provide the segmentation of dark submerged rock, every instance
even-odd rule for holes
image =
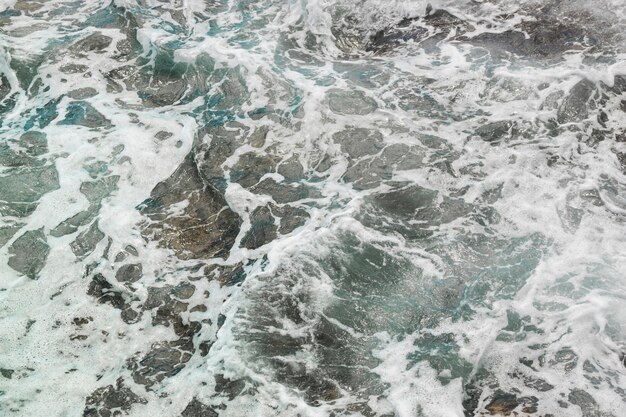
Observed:
[[[152,221],[144,227],[144,234],[160,241],[162,245],[171,248],[182,259],[204,258],[218,256],[222,257],[227,256],[236,239],[241,223],[239,216],[230,209],[221,193],[210,184],[205,184],[198,171],[192,152],[185,159],[179,168],[166,180],[160,183],[152,190],[151,197],[138,208]],[[181,214],[170,214],[169,209],[176,204],[186,204]]]
[[[99,52],[107,48],[112,42],[112,38],[111,38],[102,34],[98,32],[92,34],[81,40],[75,43],[71,48],[74,52],[80,53],[91,52]]]
[[[275,221],[271,211],[267,206],[266,206],[256,208],[250,217],[251,224],[251,228],[242,240],[242,244],[249,249],[255,249],[273,240],[277,237]]]
[[[77,237],[70,245],[71,248],[74,253],[79,259],[83,259],[93,252],[98,244],[106,235],[99,229],[97,220],[90,225],[88,229],[80,233]]]
[[[68,104],[65,119],[59,122],[59,125],[78,125],[91,128],[106,127],[110,127],[111,123],[105,116],[88,103],[83,101],[73,101]]]
[[[37,279],[39,273],[44,266],[50,249],[42,228],[37,230],[28,231],[15,240],[9,248],[9,252],[10,256],[7,264],[14,270],[23,274],[32,279]]]
[[[133,283],[137,281],[141,278],[143,274],[142,269],[142,264],[138,263],[136,264],[126,264],[119,268],[116,274],[116,279],[120,282],[129,283]]]
[[[124,385],[122,378],[118,378],[115,385],[110,385],[99,388],[87,397],[84,411],[83,412],[83,417],[112,417],[119,416],[123,414],[127,414],[134,404],[145,404],[148,402],[136,394],[129,388]]]
[[[559,58],[565,51],[591,46],[598,42],[583,29],[572,24],[564,24],[557,21],[546,21],[539,20],[531,22],[523,22],[517,30],[510,30],[499,33],[482,33],[473,37],[462,37],[458,39],[477,46],[483,47],[498,55],[505,53],[510,53],[521,56],[538,59],[545,58]]]
[[[562,124],[565,123],[579,122],[585,119],[589,116],[589,110],[588,106],[591,99],[597,91],[595,84],[589,80],[583,79],[573,87],[558,109],[557,114],[557,121]]]
[[[59,188],[59,181],[57,169],[52,165],[45,166],[25,167],[10,169],[5,175],[0,178],[0,215],[20,217],[24,217],[30,214],[37,206],[36,202],[44,195],[49,192]]]
[[[509,121],[498,121],[496,122],[488,123],[476,129],[475,134],[479,136],[482,139],[488,142],[493,142],[497,141],[501,139],[510,132],[513,126],[513,122]]]
[[[149,353],[140,362],[131,364],[132,376],[134,381],[149,388],[167,378],[174,376],[182,370],[191,357],[190,353],[180,349],[179,346],[169,343],[158,343],[153,345]]]
[[[180,417],[217,417],[218,414],[213,408],[202,403],[195,398],[186,406],[182,413]]]

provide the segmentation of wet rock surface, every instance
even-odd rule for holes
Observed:
[[[341,90],[331,90],[328,94],[329,106],[330,110],[338,114],[353,115],[365,115],[373,112],[378,108],[375,100],[367,96],[361,91],[352,91],[348,92]]]
[[[185,259],[216,256],[226,256],[232,246],[239,231],[241,220],[227,205],[221,193],[210,184],[204,182],[198,171],[193,154],[189,154],[183,164],[165,181],[160,183],[152,190],[150,198],[141,205],[140,209],[152,222],[145,227],[145,233],[175,251],[177,255]],[[176,205],[180,206],[180,214],[177,213]]]
[[[511,30],[500,33],[485,33],[469,38],[460,39],[474,45],[486,48],[496,54],[509,53],[531,58],[560,58],[564,52],[574,49],[580,49],[594,45],[596,41],[592,38],[581,28],[571,25],[567,25],[556,22],[524,22],[518,31]]]
[[[217,417],[219,414],[211,407],[206,405],[194,398],[187,406],[182,412],[181,417]]]
[[[275,239],[277,235],[276,230],[275,220],[272,213],[268,207],[259,207],[252,213],[250,218],[251,224],[251,228],[243,239],[242,244],[249,249],[255,249]]]
[[[8,216],[23,217],[27,216],[33,212],[37,205],[37,201],[44,195],[59,188],[59,182],[58,173],[55,167],[50,165],[39,167],[36,166],[32,167],[14,168],[5,173],[1,178],[0,185],[0,214]]]
[[[46,259],[50,251],[50,248],[46,240],[46,237],[42,229],[27,232],[18,237],[9,248],[9,252],[10,256],[7,264],[13,269],[31,279],[37,279],[42,268],[44,267]]]
[[[99,52],[105,49],[111,44],[112,40],[109,36],[104,35],[100,33],[94,33],[82,39],[72,46],[72,49],[77,53]]]
[[[98,389],[88,396],[86,400],[85,408],[83,412],[83,417],[112,417],[127,414],[135,404],[145,404],[147,401],[136,394],[128,387],[124,384],[122,378],[119,378],[114,385],[110,385]]]

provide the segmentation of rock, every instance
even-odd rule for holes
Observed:
[[[304,168],[298,159],[298,155],[292,155],[290,158],[280,163],[277,168],[277,172],[284,177],[287,182],[296,182],[302,180],[304,176]]]
[[[184,80],[178,79],[174,79],[163,82],[156,86],[152,85],[142,91],[141,97],[146,100],[157,106],[171,105],[178,101],[183,97],[185,92],[187,89],[187,85]]]
[[[165,131],[160,131],[155,134],[155,138],[162,141],[165,140],[166,140],[173,136],[173,133]]]
[[[26,154],[32,157],[37,157],[45,154],[48,152],[47,137],[45,133],[37,131],[28,131],[21,135],[19,139],[19,144],[24,150]]]
[[[11,222],[7,221],[7,225],[0,227],[0,249],[22,228],[23,224],[18,222]]]
[[[76,100],[82,100],[96,96],[98,93],[94,88],[88,87],[83,87],[85,88],[81,88],[70,91],[68,94],[69,97]]]
[[[485,141],[490,142],[494,142],[500,140],[511,131],[511,129],[513,126],[513,122],[509,121],[499,121],[486,124],[476,129],[475,134]]]
[[[284,205],[282,206],[272,206],[272,213],[279,217],[280,217],[280,224],[279,233],[284,234],[290,233],[297,228],[305,224],[306,220],[311,217],[306,210],[288,205]]]
[[[126,264],[119,268],[116,274],[116,278],[119,282],[128,283],[133,283],[139,280],[143,276],[142,269],[142,264],[139,263],[135,264]]]
[[[486,410],[492,415],[508,416],[518,407],[519,403],[516,395],[512,394],[505,393],[501,391],[497,391],[493,396],[493,398],[490,403],[485,406]]]
[[[569,94],[562,103],[557,112],[557,121],[562,124],[566,123],[581,122],[589,116],[588,105],[590,100],[596,91],[596,87],[594,83],[586,79],[584,79],[579,82],[570,90]]]
[[[89,67],[85,65],[72,63],[70,64],[66,64],[59,68],[60,71],[66,74],[70,74],[83,73],[87,72],[89,69]],[[91,87],[86,87],[89,88]]]
[[[273,158],[267,155],[260,155],[252,152],[241,155],[236,163],[232,168],[230,173],[231,181],[236,182],[246,188],[248,188],[258,183],[259,181],[265,174],[274,172],[276,165],[276,163]]]
[[[213,408],[202,403],[195,398],[186,406],[182,413],[180,417],[218,417],[218,413],[214,411]]]
[[[251,191],[258,194],[263,194],[270,195],[276,203],[283,204],[309,198],[317,198],[321,196],[318,190],[302,183],[288,184],[278,183],[274,180],[268,177],[250,189]]]
[[[116,386],[110,385],[99,388],[92,393],[86,400],[85,408],[83,412],[83,417],[114,417],[119,416],[123,413],[127,415],[134,404],[145,404],[148,402],[136,394],[129,388],[125,386],[121,377],[116,382]]]
[[[98,302],[102,304],[107,303],[118,309],[124,309],[127,305],[126,301],[122,294],[119,290],[115,290],[113,286],[102,274],[98,273],[93,276],[88,288],[87,294],[97,298]]]
[[[269,132],[269,126],[262,126],[258,128],[249,136],[248,141],[250,145],[256,148],[262,147],[265,143],[267,136]]]
[[[582,413],[582,417],[613,417],[611,414],[602,412],[598,404],[592,396],[588,393],[582,390],[578,389],[574,389],[569,392],[568,399],[570,403],[580,407]]]
[[[50,250],[43,229],[40,229],[26,232],[14,241],[8,250],[10,255],[8,262],[9,266],[16,271],[21,273],[32,279],[37,279],[39,273],[44,266]]]
[[[473,37],[460,37],[459,40],[466,41],[474,45],[486,48],[495,54],[510,53],[521,56],[538,59],[543,58],[560,58],[563,53],[569,50],[583,48],[597,43],[598,42],[587,34],[583,29],[570,24],[564,24],[559,22],[538,20],[530,22],[524,22],[520,25],[519,30],[509,30],[499,33],[482,33]],[[524,32],[528,33],[531,37],[527,38]]]
[[[11,87],[10,83],[6,77],[5,75],[0,75],[0,102],[6,98],[11,91]]]
[[[175,375],[183,369],[191,357],[190,353],[183,351],[178,347],[169,343],[157,343],[153,345],[149,353],[138,363],[131,364],[132,376],[134,381],[138,384],[144,385],[149,389],[164,379]]]
[[[97,214],[98,207],[92,206],[89,210],[82,211],[71,217],[65,220],[55,227],[49,234],[54,237],[59,237],[74,233],[81,227],[89,223],[94,219]]]
[[[231,401],[244,391],[246,385],[246,381],[242,379],[232,380],[228,378],[224,377],[224,375],[218,374],[215,377],[215,392],[227,397]]]
[[[256,208],[250,216],[251,228],[241,241],[242,245],[249,249],[255,249],[273,240],[277,237],[275,221],[271,211],[267,206],[265,206]]]
[[[394,26],[388,27],[371,36],[366,46],[366,50],[379,53],[391,50],[407,42],[421,43],[424,48],[429,50],[436,46],[436,44],[447,37],[454,30],[457,36],[462,34],[472,29],[471,25],[461,19],[442,9],[427,11],[426,16],[422,17],[408,17],[403,19]]]
[[[96,32],[77,42],[69,48],[76,53],[93,52],[100,52],[108,47],[113,39],[100,33]]]
[[[0,179],[0,215],[22,217],[29,215],[34,209],[38,200],[44,195],[49,192],[59,188],[59,180],[56,168],[52,165],[37,167],[27,167],[10,169]]]
[[[348,129],[338,132],[333,135],[333,140],[340,145],[342,151],[346,153],[351,157],[356,159],[361,157],[378,153],[383,147],[383,141],[382,134],[376,130],[361,128],[349,127]]]
[[[150,218],[151,222],[144,227],[144,234],[160,241],[162,245],[171,248],[182,259],[221,257],[227,256],[239,232],[241,220],[228,206],[222,194],[210,184],[205,184],[200,176],[192,153],[190,153],[176,171],[166,180],[160,183],[152,190],[150,198],[140,205],[141,212]],[[171,214],[172,206],[185,204],[176,214]]]
[[[374,112],[378,107],[375,100],[367,96],[361,91],[348,91],[336,89],[332,89],[327,93],[330,110],[335,113],[345,115],[365,115]]]
[[[97,221],[94,221],[88,229],[79,234],[75,240],[69,245],[78,259],[83,259],[93,252],[98,244],[106,235],[99,229]]]
[[[60,125],[78,125],[92,128],[107,127],[111,127],[111,122],[103,115],[94,108],[88,103],[84,101],[73,101],[68,104],[65,119],[57,123]]]
[[[204,271],[204,275],[210,280],[217,280],[222,286],[230,286],[235,285],[244,281],[246,275],[241,262],[234,265],[219,265],[215,264],[207,266]]]
[[[90,181],[82,183],[80,187],[80,192],[87,198],[91,205],[99,205],[104,198],[110,195],[113,191],[117,189],[117,183],[119,180],[119,176],[115,175],[113,176],[108,176],[95,181]]]
[[[198,168],[202,177],[221,192],[225,192],[226,186],[225,174],[221,166],[243,143],[243,136],[248,128],[243,125],[237,123],[233,123],[228,125],[210,129],[207,132],[207,136],[211,137],[210,144],[201,146],[197,156]]]

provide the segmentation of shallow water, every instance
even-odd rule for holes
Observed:
[[[547,416],[617,417],[626,415],[626,217],[626,5],[620,0],[589,0],[289,1],[45,1],[0,0],[0,416],[425,416]]]

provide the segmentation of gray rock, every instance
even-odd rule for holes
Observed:
[[[255,249],[273,240],[277,237],[275,221],[271,211],[267,206],[265,206],[256,208],[250,217],[251,224],[251,228],[244,237],[241,242],[243,246],[249,249]]]
[[[81,193],[88,199],[91,204],[99,204],[102,199],[110,195],[113,191],[117,189],[117,183],[120,177],[118,175],[105,177],[96,181],[90,181],[82,183],[80,187]]]
[[[258,194],[263,194],[270,195],[276,203],[283,204],[309,198],[318,198],[322,196],[316,189],[301,183],[290,184],[278,183],[269,177],[251,188],[251,191]]]
[[[186,406],[180,417],[218,417],[218,414],[213,408],[202,403],[195,398]]]
[[[10,224],[0,227],[0,248],[4,246],[21,228],[24,224],[17,222],[6,222]]]
[[[128,414],[134,404],[147,404],[146,400],[140,397],[124,384],[121,377],[116,382],[116,386],[110,385],[99,388],[92,393],[86,400],[85,408],[83,412],[83,417],[117,417],[123,414]]]
[[[267,135],[269,132],[269,126],[261,126],[254,131],[249,137],[248,140],[251,146],[258,148],[262,147],[265,143]]]
[[[332,89],[327,93],[330,110],[335,113],[349,115],[365,115],[374,112],[378,107],[375,101],[369,97],[368,97],[361,91],[348,91],[336,89]]]
[[[304,176],[304,168],[298,159],[298,155],[292,155],[290,158],[280,163],[277,168],[277,172],[284,177],[286,181],[290,182],[294,182],[302,180]]]
[[[483,47],[496,54],[509,53],[537,59],[546,58],[559,58],[566,51],[596,44],[597,40],[583,29],[571,24],[566,24],[555,21],[546,21],[538,20],[523,23],[518,30],[510,30],[499,33],[482,33],[471,38],[461,37],[460,39],[477,46]],[[524,32],[531,36],[527,38]]]
[[[276,163],[274,159],[268,155],[262,155],[250,152],[240,156],[237,162],[232,168],[230,173],[231,181],[236,182],[246,188],[248,188],[258,183],[263,175],[274,172],[276,167]]]
[[[127,302],[121,292],[115,289],[113,285],[101,274],[97,273],[92,278],[88,287],[87,294],[96,298],[99,303],[103,304],[107,303],[116,308],[123,309],[127,307]],[[89,275],[89,267],[86,274]]]
[[[26,232],[14,241],[9,248],[9,252],[10,256],[8,262],[9,266],[16,271],[21,273],[32,279],[37,279],[39,273],[44,266],[50,250],[43,229],[40,229]]]
[[[45,154],[48,152],[47,137],[45,133],[36,131],[28,131],[21,135],[19,139],[19,144],[24,150],[26,154],[32,157],[37,157]]]
[[[107,48],[112,42],[112,38],[109,37],[97,32],[92,34],[81,40],[75,43],[70,49],[75,52],[81,53],[94,51],[99,52]]]
[[[333,140],[340,145],[342,151],[349,154],[353,158],[359,158],[363,156],[377,154],[383,147],[382,143],[383,141],[382,135],[379,131],[363,128],[359,128],[351,127],[343,131],[333,134]]]
[[[513,122],[509,121],[498,121],[496,122],[488,123],[476,129],[475,134],[484,140],[488,142],[493,142],[497,141],[501,139],[508,134],[513,126]]]
[[[74,233],[81,227],[91,222],[96,217],[98,208],[97,206],[91,206],[88,210],[84,210],[69,218],[63,221],[53,229],[49,234],[54,237],[59,237]]]
[[[99,229],[97,221],[94,221],[88,229],[80,233],[74,241],[69,245],[78,259],[83,259],[93,252],[98,244],[106,235]]]
[[[4,175],[0,179],[0,214],[5,215],[21,217],[30,214],[36,205],[29,203],[34,203],[47,193],[59,188],[59,182],[57,170],[53,165],[38,167],[28,167],[11,169]]]
[[[221,166],[244,142],[243,137],[248,129],[243,125],[236,123],[232,123],[225,126],[207,129],[206,135],[211,138],[209,145],[204,144],[199,147],[198,154],[198,168],[202,178],[206,180],[220,191],[224,193],[226,186],[225,174]]]
[[[178,79],[165,81],[157,86],[151,86],[143,90],[143,98],[148,101],[157,106],[164,106],[173,104],[181,99],[187,89],[187,85],[184,80]]]
[[[68,104],[65,119],[57,123],[60,125],[78,125],[92,128],[107,127],[111,127],[111,122],[103,115],[87,102],[83,101],[73,101]]]
[[[83,73],[88,71],[89,67],[85,65],[72,63],[70,64],[66,64],[59,68],[60,71],[66,74],[70,74]]]
[[[272,205],[272,213],[280,217],[280,224],[279,233],[284,234],[290,233],[297,228],[305,224],[306,220],[310,217],[306,210],[288,205],[278,206]]]
[[[371,36],[366,46],[366,50],[379,53],[388,51],[398,47],[403,44],[410,41],[420,43],[428,50],[434,47],[439,42],[447,37],[453,29],[457,36],[462,34],[473,28],[468,23],[446,11],[442,9],[428,12],[425,17],[408,17],[403,19],[394,26],[388,27],[377,32]]]
[[[578,389],[574,389],[569,392],[568,398],[569,402],[579,407],[580,407],[583,417],[613,417],[613,415],[609,413],[602,412],[598,404],[592,396],[588,393],[582,390]]]
[[[83,87],[85,88],[81,88],[70,91],[68,94],[69,97],[76,100],[82,100],[96,96],[99,93],[94,88],[90,87]]]
[[[565,123],[581,122],[589,116],[588,106],[592,97],[597,90],[595,84],[589,80],[583,79],[573,87],[558,109],[557,114],[557,121],[562,124]]]
[[[169,343],[158,343],[153,345],[149,353],[139,362],[131,365],[132,374],[133,380],[137,383],[145,386],[149,389],[166,378],[174,376],[182,370],[191,357],[190,353],[183,351],[177,346],[173,346]]]
[[[200,176],[192,152],[185,159],[179,168],[166,180],[158,184],[151,192],[151,197],[138,208],[153,221],[144,227],[144,234],[160,241],[162,245],[171,248],[181,259],[206,258],[216,256],[227,256],[238,234],[241,220],[228,206],[219,191],[209,184],[205,184]],[[184,201],[188,202],[181,215],[170,215],[169,210],[170,206]]]
[[[142,264],[139,263],[135,264],[126,264],[119,268],[116,274],[116,279],[120,282],[129,283],[133,283],[139,280],[143,275],[142,268]]]
[[[343,181],[351,183],[354,188],[358,190],[370,189],[379,186],[383,180],[387,180],[392,178],[393,169],[391,165],[385,162],[383,158],[375,158],[371,160],[358,161],[358,163],[349,167],[346,171],[343,177]]]

